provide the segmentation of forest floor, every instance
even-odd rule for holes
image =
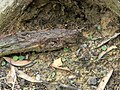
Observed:
[[[28,14],[23,14],[23,15],[19,21],[23,19],[23,17],[27,17],[23,22],[14,24],[13,26],[12,24],[7,33],[11,33],[12,31],[17,29],[18,31],[21,30],[40,30],[56,28],[75,29],[81,32],[84,38],[85,37],[86,38],[83,42],[73,46],[69,47],[65,47],[62,49],[50,52],[39,53],[33,52],[24,53],[13,55],[10,56],[11,60],[14,56],[21,56],[25,59],[30,59],[28,60],[33,61],[35,62],[29,65],[19,67],[13,66],[8,63],[1,58],[0,75],[0,90],[10,90],[14,88],[13,90],[120,90],[120,26],[120,21],[119,17],[109,10],[107,9],[99,9],[99,7],[94,6],[90,8],[86,6],[83,11],[83,8],[77,7],[78,8],[75,7],[70,10],[63,7],[61,7],[61,11],[59,16],[59,12],[54,10],[60,8],[60,7],[57,7],[57,3],[54,7],[54,8],[49,10],[49,3],[48,6],[43,7],[41,7],[46,9],[44,10],[41,9],[41,12],[37,13],[37,14],[33,12],[32,16],[30,17],[27,16],[31,15],[26,12]],[[105,86],[105,89],[101,89],[100,88],[100,83],[102,83],[102,88]],[[47,17],[43,12],[42,14],[43,11],[49,13]],[[44,81],[41,83],[36,81]],[[55,15],[52,11],[56,12],[56,14]],[[79,15],[77,11],[80,8],[79,11]],[[64,13],[62,12],[63,8],[64,9]],[[16,64],[21,64],[21,62],[20,62]],[[37,16],[33,17],[35,14]],[[52,16],[48,17],[50,16],[49,15],[54,15]],[[66,7],[70,8],[66,5]],[[62,13],[65,15],[61,15]],[[22,73],[18,72],[21,71]],[[101,80],[104,79],[104,81]]]

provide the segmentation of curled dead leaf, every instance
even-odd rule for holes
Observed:
[[[7,57],[3,57],[7,62],[15,66],[24,66],[28,65],[32,63],[32,61],[27,60],[19,61],[15,61],[11,58]]]
[[[7,73],[6,82],[8,84],[12,84],[12,88],[11,86],[12,90],[14,90],[15,83],[17,79],[16,74],[16,67],[15,67],[11,65],[10,66],[11,68],[8,74]]]
[[[63,65],[61,58],[59,58],[55,60],[54,61],[50,66],[55,68],[63,70],[70,71],[70,69],[66,67],[59,67]]]
[[[63,62],[62,64],[61,58],[59,58],[55,60],[54,61],[51,65],[51,66],[56,67],[62,66]]]
[[[18,76],[19,77],[20,77],[28,81],[33,82],[41,83],[42,81],[37,80],[34,78],[28,75],[22,71],[21,70],[17,70]]]

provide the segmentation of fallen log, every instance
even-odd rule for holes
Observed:
[[[82,38],[82,36],[79,31],[75,30],[71,30],[59,29],[53,29],[53,30],[31,31],[19,32],[9,35],[5,36],[0,38],[0,57],[3,56],[11,54],[26,52],[33,51],[40,52],[56,50],[62,48],[66,45],[70,44],[74,44],[78,42],[79,42],[80,38],[81,36]]]

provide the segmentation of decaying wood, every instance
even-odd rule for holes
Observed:
[[[19,18],[24,11],[27,7],[28,5],[32,3],[33,0],[0,0],[0,34],[4,32],[5,32],[4,29],[5,27],[11,23],[12,24],[13,24],[15,19]]]
[[[77,43],[79,39],[81,36],[80,32],[76,30],[72,30],[58,29],[52,29],[54,30],[50,30],[36,31],[31,31],[19,32],[9,35],[0,38],[0,57],[6,55],[17,53],[19,53],[33,51],[39,52],[50,51],[62,48],[63,47],[68,44],[72,44]]]
[[[107,7],[113,12],[120,17],[120,1],[118,0],[104,0],[105,5],[106,3],[106,7]]]

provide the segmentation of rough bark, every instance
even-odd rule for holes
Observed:
[[[24,9],[33,1],[31,0],[0,0],[0,34],[5,26],[6,27],[9,23],[13,23],[14,19],[14,18],[18,18],[19,16],[22,12],[23,10],[24,12]]]
[[[81,39],[79,38],[82,37],[82,36],[79,31],[73,30],[57,29],[53,29],[53,30],[37,31],[32,31],[20,32],[5,36],[6,37],[1,37],[0,42],[0,56],[1,56],[17,53],[33,51],[40,52],[56,50],[61,48],[65,46],[66,45],[70,44],[74,44],[80,41],[77,41]]]
[[[107,7],[113,12],[120,17],[120,1],[118,0],[106,0],[104,1],[106,5],[106,7]]]
[[[69,24],[70,22],[74,22],[74,18],[76,23],[77,20],[76,19],[77,15],[80,21],[78,23],[84,19],[84,16],[87,16],[85,18],[89,20],[89,15],[86,15],[87,13],[82,11],[86,11],[86,10],[82,10],[78,7],[84,7],[84,2],[85,3],[90,3],[87,5],[95,4],[99,5],[100,6],[104,6],[108,8],[119,16],[120,16],[120,4],[119,0],[94,0],[94,3],[93,0],[87,0],[83,1],[75,0],[57,0],[59,1],[51,0],[53,1],[49,0],[0,0],[0,34],[4,34],[2,33],[7,31],[5,30],[12,32],[16,31],[17,33],[17,29],[23,30],[23,27],[21,23],[21,22],[25,22],[23,24],[26,22],[30,22],[28,21],[35,19],[37,17],[38,17],[37,19],[41,20],[39,21],[35,20],[38,22],[37,24],[35,23],[38,27],[40,22],[41,27],[40,25],[41,28],[43,24],[46,23],[50,22],[54,24],[55,23],[56,25],[56,21],[59,25],[59,22],[64,22],[63,24],[68,22],[65,21],[71,21],[67,23]],[[90,20],[93,24],[95,21],[95,19],[93,18],[93,20],[90,19]],[[96,13],[95,16],[92,13],[93,17],[99,16]],[[67,10],[72,10],[69,12],[70,11],[65,12]],[[41,14],[41,12],[43,13],[45,14]],[[89,9],[87,10],[89,12]],[[85,15],[84,14],[81,13],[85,13]],[[98,21],[97,19],[96,23]],[[32,20],[31,23],[33,22]],[[33,28],[35,28],[34,26]],[[85,4],[86,5],[88,4]],[[56,18],[57,17],[59,18]],[[25,29],[26,31],[26,28]]]

